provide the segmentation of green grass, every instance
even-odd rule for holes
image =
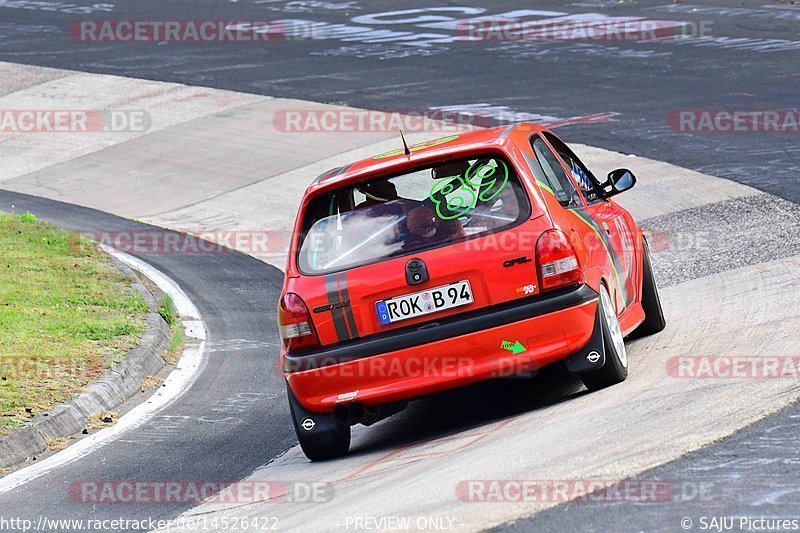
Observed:
[[[180,357],[179,353],[184,346],[185,336],[183,324],[179,321],[179,316],[175,308],[173,299],[168,295],[164,295],[160,306],[158,312],[164,320],[170,326],[171,336],[167,349],[166,359],[168,363],[175,363]]]
[[[145,327],[146,304],[130,283],[113,265],[109,257],[80,236],[40,222],[31,213],[17,216],[0,213],[0,431],[23,424],[34,415],[50,408],[56,403],[74,397],[84,385],[101,375],[112,364],[120,361],[137,342]]]
[[[173,299],[168,295],[164,295],[160,306],[158,312],[165,321],[169,326],[174,326],[178,320],[178,316],[175,308]]]
[[[180,358],[181,352],[184,346],[185,336],[184,328],[181,322],[177,321],[171,326],[172,335],[167,349],[168,355],[168,362],[175,363]]]

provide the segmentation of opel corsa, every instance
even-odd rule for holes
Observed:
[[[565,143],[549,131],[529,122],[446,137],[373,157],[325,172],[309,187],[301,203],[291,245],[277,317],[282,341],[281,363],[297,438],[308,459],[319,460],[347,454],[353,424],[369,425],[399,411],[415,398],[489,379],[531,372],[546,365],[559,364],[579,376],[590,391],[621,383],[629,372],[624,337],[659,332],[666,326],[644,236],[631,215],[611,199],[637,183],[629,169],[614,170],[601,183]]]

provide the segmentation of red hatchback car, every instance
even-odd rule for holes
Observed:
[[[305,193],[295,227],[278,314],[283,348],[281,358],[295,430],[304,453],[313,461],[347,454],[352,424],[371,424],[403,409],[411,399],[484,380],[527,372],[558,362],[581,377],[587,388],[595,390],[624,381],[629,369],[623,338],[629,334],[648,335],[666,327],[645,239],[630,214],[610,199],[635,185],[635,177],[626,168],[611,172],[601,184],[563,141],[539,126],[523,123],[441,138],[331,170],[318,177]]]

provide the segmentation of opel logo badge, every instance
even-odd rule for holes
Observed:
[[[315,428],[316,424],[311,418],[307,418],[302,421],[301,426],[305,431],[311,432]]]
[[[591,351],[586,357],[587,361],[592,364],[596,363],[601,359],[601,355],[600,353],[596,351]]]

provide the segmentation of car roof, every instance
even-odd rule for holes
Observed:
[[[410,146],[411,156],[405,155],[400,134],[397,139],[398,149],[359,160],[349,164],[331,169],[318,176],[308,188],[307,193],[316,192],[326,189],[335,189],[353,183],[357,183],[376,176],[403,172],[432,161],[450,156],[455,157],[464,153],[485,150],[504,146],[508,141],[507,136],[515,129],[523,125],[529,133],[539,132],[545,128],[536,124],[526,122],[470,131],[465,133],[457,133]]]

